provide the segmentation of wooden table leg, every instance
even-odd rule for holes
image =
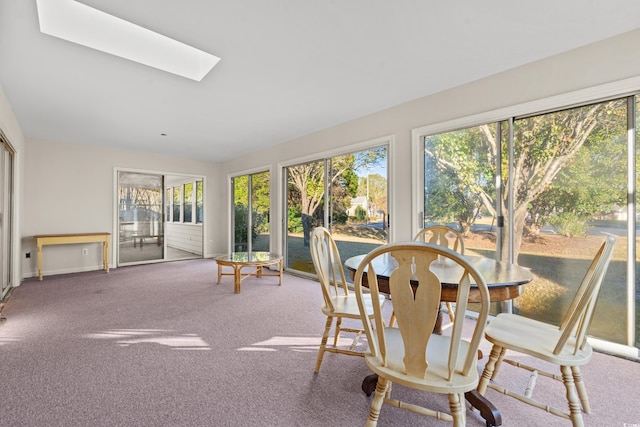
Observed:
[[[234,271],[234,293],[240,293],[241,291],[241,266],[237,265],[233,265]]]
[[[103,265],[104,269],[108,274],[109,270],[109,242],[110,241],[106,240],[103,244]]]
[[[38,246],[37,248],[38,266],[38,270],[39,280],[41,281],[43,280],[42,267],[42,246]]]
[[[465,393],[465,399],[475,408],[479,411],[481,416],[486,422],[487,427],[496,427],[502,425],[501,415],[497,408],[484,396],[480,394],[476,389]]]

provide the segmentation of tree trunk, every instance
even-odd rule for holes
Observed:
[[[514,263],[518,265],[518,258],[522,242],[523,232],[527,211],[527,203],[523,203],[515,208],[514,217],[514,231],[513,229],[514,237]],[[507,238],[508,224],[508,217],[505,217],[505,224],[503,236],[503,241],[501,255],[500,259],[504,261],[509,261],[509,247]]]

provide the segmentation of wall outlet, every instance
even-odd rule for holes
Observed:
[[[82,254],[83,256],[88,254],[88,250],[87,248],[83,248],[82,250]]]
[[[213,240],[210,240],[209,243],[210,246],[214,245],[213,244]]]

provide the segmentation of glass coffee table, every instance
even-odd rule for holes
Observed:
[[[265,276],[279,276],[279,285],[282,285],[283,265],[283,260],[282,256],[267,252],[258,251],[256,252],[234,252],[230,254],[220,256],[215,259],[218,266],[218,279],[217,283],[220,284],[222,276],[234,276],[234,293],[241,293],[241,281],[250,276],[262,277]],[[277,266],[277,272],[271,273],[265,273],[263,267],[273,266]],[[233,273],[223,272],[223,267],[232,267]],[[250,272],[242,273],[242,269],[249,267],[254,268]]]

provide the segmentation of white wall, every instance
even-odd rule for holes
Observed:
[[[114,233],[115,218],[114,175],[115,168],[154,172],[172,175],[187,174],[205,176],[205,198],[204,229],[205,241],[217,241],[218,227],[211,226],[217,222],[218,211],[207,207],[214,205],[210,202],[219,199],[220,180],[216,174],[216,165],[207,162],[135,152],[108,149],[46,141],[29,140],[27,144],[27,156],[25,164],[25,199],[22,232],[22,248],[20,256],[23,261],[23,275],[30,278],[38,273],[34,235],[47,234],[106,231]],[[97,245],[81,245],[88,248],[90,254],[83,256],[79,245],[48,246],[43,249],[43,271],[45,275],[99,269],[102,249]],[[206,245],[204,257],[223,252],[224,248]],[[115,258],[115,247],[113,247],[110,259],[113,267]],[[27,251],[32,253],[31,259],[24,258]]]
[[[390,136],[395,140],[393,163],[390,168],[391,240],[409,240],[412,236],[412,202],[411,189],[413,185],[412,130],[429,125],[478,114],[624,79],[640,76],[640,31],[635,31],[607,40],[426,97],[382,111],[272,147],[223,163],[221,172],[225,175],[234,174],[238,171],[265,165],[272,169],[272,193],[276,195],[283,185],[275,179],[279,162],[289,162],[325,150],[332,150],[358,143]],[[272,228],[272,236],[279,236],[281,224],[279,220]],[[276,199],[272,197],[272,209],[276,208]],[[225,198],[229,197],[226,190]]]
[[[170,247],[193,253],[193,254],[202,255],[203,240],[202,237],[202,226],[198,224],[166,223],[165,224],[164,236],[167,246]]]
[[[15,287],[21,283],[22,275],[19,254],[20,253],[21,217],[23,210],[23,192],[24,174],[25,144],[24,136],[2,87],[0,87],[0,129],[8,141],[15,151],[14,164],[14,194],[12,234],[13,238],[12,257],[12,273],[11,282]],[[9,254],[3,254],[4,257]]]

